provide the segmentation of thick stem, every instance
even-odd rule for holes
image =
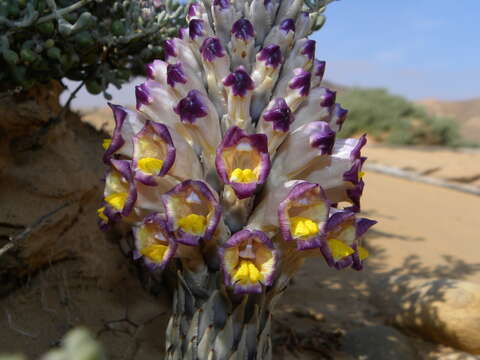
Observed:
[[[174,293],[173,306],[173,312],[166,331],[166,359],[222,360],[259,359],[268,360],[272,359],[271,328],[271,307],[277,297],[270,293],[254,295],[228,295],[219,278],[220,273],[211,273],[207,275],[208,279],[195,279],[193,275],[179,272],[177,286]]]

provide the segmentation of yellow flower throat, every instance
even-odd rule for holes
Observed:
[[[165,254],[168,249],[168,246],[160,244],[155,244],[148,246],[140,250],[140,252],[142,255],[155,262],[161,262],[163,259]]]
[[[229,181],[233,182],[242,183],[247,183],[254,182],[258,180],[257,176],[253,170],[251,169],[243,169],[237,168],[232,171]]]
[[[312,220],[308,218],[296,216],[291,218],[290,219],[291,228],[291,232],[294,237],[309,237],[315,235],[319,232],[319,228],[317,223]]]
[[[190,233],[194,235],[203,235],[206,227],[207,220],[205,216],[194,214],[189,214],[189,215],[179,219],[178,222],[179,227],[186,232]]]
[[[113,193],[105,197],[105,201],[112,207],[118,211],[122,210],[125,204],[128,194],[127,192],[120,192],[116,193]]]
[[[159,173],[162,168],[164,161],[160,159],[150,157],[146,157],[138,160],[137,167],[143,172],[152,175]]]
[[[259,281],[263,280],[263,276],[257,267],[253,262],[249,260],[241,259],[240,261],[240,265],[234,274],[233,279],[236,282],[240,282],[240,284],[245,285],[251,283],[256,283]]]

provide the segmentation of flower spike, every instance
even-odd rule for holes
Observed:
[[[362,269],[369,251],[360,243],[374,221],[358,217],[365,182],[362,168],[366,159],[361,153],[367,137],[345,138],[338,136],[348,112],[336,101],[336,93],[322,85],[327,63],[315,58],[318,44],[307,36],[323,25],[325,6],[333,0],[198,0],[185,6],[187,26],[180,30],[178,37],[164,42],[164,60],[156,60],[146,66],[147,80],[136,87],[137,112],[111,104],[116,124],[112,139],[106,139],[104,161],[109,168],[105,190],[105,200],[98,212],[103,229],[119,218],[134,228],[134,256],[153,272],[151,279],[158,281],[160,273],[174,288],[173,311],[167,329],[167,358],[214,358],[218,360],[238,360],[246,358],[271,360],[271,313],[289,282],[308,257],[323,256],[329,267]]]

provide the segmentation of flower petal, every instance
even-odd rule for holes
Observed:
[[[109,164],[111,159],[117,154],[130,158],[133,156],[133,144],[132,140],[134,135],[142,129],[146,121],[145,117],[138,113],[127,109],[119,105],[108,103],[113,112],[115,122],[115,126],[112,138],[110,142],[107,142],[108,146],[104,154],[103,159],[104,163]]]
[[[263,286],[272,286],[279,257],[278,253],[269,237],[262,231],[247,229],[243,229],[235,234],[220,247],[219,252],[221,262],[221,266],[224,273],[224,280],[226,285],[232,287],[235,294],[254,293],[260,293]]]
[[[297,249],[302,250],[322,247],[324,240],[324,230],[328,217],[330,205],[320,185],[306,182],[300,182],[292,188],[285,199],[279,204],[278,211],[279,222],[282,235],[285,241],[296,241]]]
[[[169,230],[174,234],[177,241],[186,245],[198,246],[201,240],[209,240],[213,234],[220,220],[221,214],[221,208],[215,195],[205,182],[194,180],[188,180],[179,184],[160,197],[166,210],[166,217]]]
[[[149,270],[161,270],[166,266],[175,253],[177,248],[177,245],[167,227],[167,224],[164,216],[158,213],[153,213],[146,217],[141,224],[135,227],[133,232],[135,241],[134,259],[142,259]]]
[[[325,228],[326,236],[326,244],[321,248],[321,252],[329,266],[341,269],[351,266],[357,270],[361,270],[363,266],[363,261],[368,255],[368,251],[360,246],[360,240],[372,225],[377,222],[364,218],[357,219],[354,212],[349,211],[337,211],[332,214],[328,220]]]
[[[227,132],[221,144],[217,149],[215,162],[218,175],[224,183],[230,185],[239,199],[243,199],[252,196],[258,188],[261,185],[266,181],[270,168],[270,160],[267,147],[267,137],[263,134],[257,134],[249,135],[243,130],[237,127],[232,127]]]
[[[329,126],[326,122],[319,121],[310,123],[304,125],[292,132],[279,148],[272,170],[275,176],[293,179],[298,178],[299,174],[310,172],[328,164],[329,156],[333,151],[336,134]]]
[[[134,145],[133,168],[137,180],[147,185],[155,185],[154,176],[165,176],[175,162],[176,150],[168,129],[165,125],[158,123],[147,121],[144,127],[134,138]]]

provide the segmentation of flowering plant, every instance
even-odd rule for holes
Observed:
[[[272,350],[270,338],[271,312],[292,276],[307,257],[323,258],[327,265],[339,269],[350,267],[360,271],[369,252],[361,246],[361,237],[376,222],[357,217],[364,184],[361,171],[365,158],[360,155],[367,138],[343,139],[336,137],[348,113],[335,100],[335,92],[321,86],[326,63],[315,59],[315,41],[307,39],[315,25],[319,11],[312,13],[304,12],[312,1],[286,0],[262,0],[240,1],[217,0],[190,4],[187,17],[188,27],[181,30],[179,37],[165,41],[165,61],[156,60],[147,66],[148,79],[136,88],[137,112],[111,104],[116,124],[112,139],[106,140],[104,161],[109,167],[106,179],[104,204],[98,211],[103,228],[120,219],[131,224],[135,240],[134,257],[157,275],[168,269],[176,284],[172,316],[168,325],[166,350],[168,359],[194,358],[203,359],[270,359]]]

